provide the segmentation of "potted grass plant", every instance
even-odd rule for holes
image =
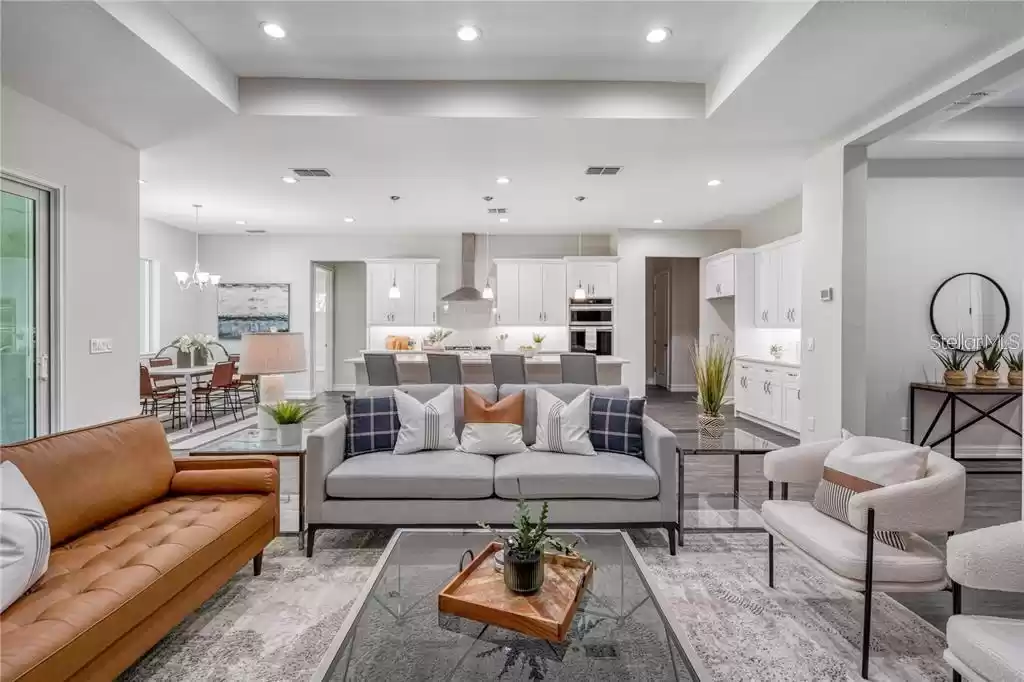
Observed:
[[[944,367],[943,381],[947,386],[965,386],[967,382],[966,369],[975,352],[952,348],[944,348],[940,351],[933,349],[933,353]]]
[[[546,335],[536,332],[534,332],[532,336],[533,344],[534,348],[539,351],[542,347],[543,342],[546,338]]]
[[[1020,350],[1016,352],[1004,349],[1003,358],[1008,367],[1007,381],[1009,385],[1016,386],[1020,386],[1024,384],[1022,370],[1024,370],[1024,350]]]
[[[278,426],[277,441],[279,446],[295,446],[300,444],[302,439],[302,423],[314,412],[319,409],[320,405],[287,401],[282,401],[268,405],[261,404],[260,408],[272,417]]]
[[[999,381],[999,370],[1001,366],[1001,362],[1003,346],[1001,338],[997,340],[989,346],[978,351],[979,358],[976,362],[977,369],[974,376],[975,384],[979,386],[996,386]]]
[[[540,590],[544,581],[544,550],[549,547],[570,556],[579,556],[575,549],[577,542],[568,544],[550,535],[548,525],[548,502],[544,501],[538,521],[534,522],[530,509],[524,499],[520,499],[517,505],[513,523],[514,531],[506,535],[499,533],[486,524],[478,523],[480,527],[492,532],[503,543],[503,574],[505,585],[511,591],[518,594],[532,594]]]
[[[727,395],[733,367],[733,350],[729,343],[714,339],[703,348],[695,340],[691,355],[697,386],[697,403],[700,409],[698,416],[699,431],[703,435],[718,439],[724,433],[725,421],[722,409],[727,402]]]

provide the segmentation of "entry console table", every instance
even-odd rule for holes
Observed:
[[[909,389],[910,441],[933,448],[949,440],[949,456],[956,460],[956,436],[975,424],[987,419],[1019,437],[1022,435],[1019,429],[994,415],[1000,410],[1022,398],[1022,387],[1008,385],[1004,384],[992,387],[972,385],[962,386],[951,386],[941,383],[912,382]],[[919,391],[944,394],[945,397],[921,440],[917,442],[915,427],[915,406],[916,396]],[[945,436],[928,441],[945,411],[948,405],[949,411],[949,431]],[[989,407],[983,408],[970,402],[968,398],[977,396],[997,396],[1002,398]],[[964,406],[972,411],[971,418],[961,424],[957,424],[957,404]],[[968,461],[975,462],[1007,462],[1008,458],[991,457],[985,458],[972,458]],[[973,474],[1007,474],[1007,470],[968,470]]]

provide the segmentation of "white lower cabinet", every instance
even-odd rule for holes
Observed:
[[[734,401],[735,409],[738,414],[754,417],[768,424],[792,431],[798,432],[800,423],[800,405],[799,371],[793,368],[754,361],[737,360],[734,385]]]

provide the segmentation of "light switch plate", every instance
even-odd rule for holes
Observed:
[[[104,354],[111,353],[113,349],[112,344],[112,338],[92,338],[90,341],[90,354]]]
[[[815,429],[815,417],[811,416],[807,418],[807,430],[812,433]]]
[[[808,336],[806,345],[808,351],[814,351],[815,349],[815,341],[814,337],[809,337]]]

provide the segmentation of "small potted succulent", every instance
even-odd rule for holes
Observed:
[[[697,385],[697,403],[700,409],[698,416],[699,434],[718,439],[724,434],[725,418],[722,414],[722,408],[727,402],[727,396],[733,365],[733,352],[731,346],[726,342],[714,339],[702,349],[696,340],[691,353],[691,357]]]
[[[451,336],[453,331],[438,327],[432,330],[428,335],[423,338],[422,346],[424,351],[431,350],[444,350],[444,340]]]
[[[518,594],[532,594],[540,590],[544,581],[544,550],[549,547],[570,556],[579,556],[575,549],[578,542],[567,544],[549,534],[548,523],[548,502],[543,502],[541,513],[538,520],[534,522],[529,508],[524,499],[519,499],[513,523],[514,531],[507,535],[502,535],[483,522],[477,525],[495,534],[503,546],[503,574],[506,587],[511,591]]]
[[[272,417],[278,426],[277,441],[279,446],[295,446],[300,444],[302,439],[302,423],[314,412],[319,409],[321,405],[286,401],[281,401],[276,403],[268,405],[261,404],[259,407]]]
[[[974,376],[975,384],[979,386],[996,386],[999,382],[999,370],[1001,366],[1001,362],[1003,346],[1001,339],[997,339],[996,341],[986,348],[982,348],[978,353],[980,359],[976,361],[976,371]]]
[[[532,336],[533,344],[534,348],[539,351],[542,347],[542,345],[546,337],[546,335],[534,332]]]
[[[1016,352],[1005,350],[1002,356],[1008,367],[1007,381],[1010,386],[1021,386],[1024,382],[1024,374],[1021,373],[1024,368],[1024,350],[1020,350]]]
[[[780,360],[784,351],[784,347],[779,344],[772,344],[770,347],[770,353],[772,357],[776,360]]]
[[[965,386],[967,382],[966,369],[970,360],[974,355],[976,351],[968,351],[955,348],[944,347],[941,352],[933,349],[933,353],[944,367],[943,381],[947,386]]]

